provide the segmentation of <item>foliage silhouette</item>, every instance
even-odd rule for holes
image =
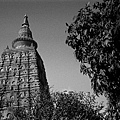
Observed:
[[[99,112],[102,110],[103,106],[102,104],[97,104],[95,95],[90,95],[90,93],[79,92],[79,93],[71,91],[67,92],[66,91],[64,92],[57,92],[53,93],[53,97],[51,98],[53,98],[54,108],[53,116],[52,120],[88,120],[86,119],[93,120],[103,120],[103,117]]]
[[[118,109],[120,98],[120,93],[119,95],[120,89],[120,58],[120,46],[119,48],[120,42],[120,0],[103,0],[101,3],[97,2],[92,5],[91,6],[88,2],[85,7],[80,9],[77,16],[74,17],[73,21],[70,25],[66,23],[67,27],[68,27],[67,31],[68,35],[66,40],[66,44],[67,44],[74,49],[74,52],[77,60],[79,60],[80,64],[80,72],[86,75],[88,75],[91,80],[91,85],[94,91],[97,95],[104,95],[107,97],[109,104],[109,109],[111,109],[111,111],[115,111],[116,114],[118,113]],[[114,113],[110,115],[116,117],[116,119],[119,119],[119,115],[116,115]]]
[[[39,93],[36,97],[35,103],[33,109],[32,108],[33,113],[31,117],[27,110],[30,109],[25,107],[17,108],[9,108],[9,111],[11,111],[11,114],[9,114],[7,119],[5,120],[30,120],[30,118],[34,120],[88,120],[86,119],[93,120],[103,120],[103,117],[101,113],[99,112],[101,111],[103,107],[102,103],[98,104],[96,101],[96,96],[94,95],[90,95],[90,93],[79,92],[79,93],[71,91],[67,92],[63,91],[65,92],[52,92],[51,95],[51,99],[50,99],[45,95],[43,93],[41,97]]]

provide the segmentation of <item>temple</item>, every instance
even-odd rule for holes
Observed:
[[[16,108],[19,110],[19,108],[24,108],[27,112],[28,110],[29,115],[32,116],[32,109],[34,105],[34,100],[38,94],[39,93],[42,91],[46,91],[46,93],[49,92],[49,89],[46,77],[46,74],[43,62],[38,52],[37,51],[37,47],[38,47],[37,43],[33,38],[32,33],[29,26],[28,17],[26,14],[24,17],[24,20],[18,34],[18,36],[12,43],[12,49],[11,49],[7,46],[1,56],[0,67],[0,114],[1,118],[0,120],[4,120],[9,117],[12,113],[12,111],[15,107]]]

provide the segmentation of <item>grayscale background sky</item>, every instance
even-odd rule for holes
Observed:
[[[65,23],[71,23],[73,18],[78,12],[80,8],[85,6],[86,3],[90,1],[91,4],[98,0],[0,0],[0,54],[3,52],[7,45],[11,48],[11,44],[14,39],[17,38],[19,30],[23,21],[24,14],[27,14],[28,16],[29,21],[31,30],[32,31],[34,40],[38,43],[38,51],[42,58],[45,66],[47,79],[50,86],[51,88],[52,86],[55,91],[69,90],[80,91],[91,92],[90,80],[87,76],[83,76],[79,71],[79,63],[75,58],[72,48],[67,46],[65,43],[67,33],[65,33],[65,30],[67,30]]]

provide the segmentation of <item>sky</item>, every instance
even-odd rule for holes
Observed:
[[[92,3],[98,0],[0,0],[0,54],[3,52],[7,45],[11,48],[12,41],[16,39],[18,36],[18,32],[23,22],[24,15],[27,14],[29,20],[30,28],[32,32],[34,40],[38,43],[38,49],[37,49],[44,62],[45,69],[46,71],[46,75],[48,82],[49,86],[55,91],[71,90],[75,91],[79,91],[92,92],[91,86],[90,84],[90,80],[87,76],[83,76],[80,72],[80,65],[78,61],[77,61],[75,57],[74,52],[71,47],[68,46],[65,42],[67,35],[68,34],[64,31],[67,30],[66,23],[70,24],[73,20],[73,18],[78,12],[81,7],[84,7],[87,2],[88,2]],[[102,101],[105,98],[101,98]]]

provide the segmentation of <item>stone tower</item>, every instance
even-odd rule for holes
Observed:
[[[49,92],[48,88],[49,89],[46,77],[46,75],[42,59],[41,58],[37,51],[37,45],[36,41],[33,40],[32,33],[29,27],[29,24],[27,15],[24,16],[24,21],[21,28],[20,28],[18,37],[16,38],[18,39],[13,40],[12,45],[12,49],[9,49],[8,45],[7,47],[4,51],[1,56],[0,67],[0,109],[2,117],[1,120],[3,120],[7,117],[9,117],[10,111],[9,109],[12,108],[19,108],[23,107],[28,110],[28,111],[31,115],[32,113],[31,111],[34,104],[34,99],[39,92],[44,91]]]

